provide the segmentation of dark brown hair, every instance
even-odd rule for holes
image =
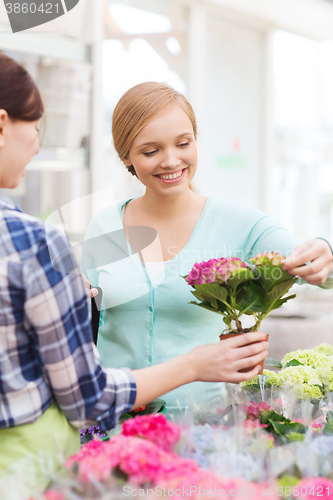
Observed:
[[[37,87],[31,76],[22,66],[6,55],[0,53],[0,109],[4,109],[8,114],[11,119],[27,121],[35,121],[41,118],[44,112],[44,108],[41,96]]]
[[[197,136],[197,127],[195,115],[192,107],[183,94],[177,91],[165,83],[155,82],[145,82],[135,86],[130,89],[121,97],[114,110],[112,120],[112,131],[114,147],[121,161],[127,156],[135,138],[142,129],[154,118],[172,106],[179,105],[187,115],[191,122],[195,139]],[[126,168],[132,175],[136,176],[134,167],[132,165]]]

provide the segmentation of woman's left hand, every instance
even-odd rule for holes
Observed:
[[[321,239],[311,239],[297,246],[291,254],[287,258],[282,269],[288,271],[290,274],[299,276],[305,280],[310,284],[315,285],[321,285],[325,282],[332,267],[332,252],[328,243]],[[311,264],[304,266],[308,261]]]
[[[86,289],[87,288],[90,298],[91,299],[97,295],[98,294],[98,290],[95,288],[90,288],[90,283],[88,279],[87,278],[84,273],[81,273],[81,276],[85,285]]]

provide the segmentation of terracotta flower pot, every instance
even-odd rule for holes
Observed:
[[[233,333],[221,334],[220,336],[220,340],[225,340],[229,338],[236,337],[234,336],[242,335],[249,332],[244,331],[243,333]],[[263,373],[265,359],[259,363],[261,367],[261,371],[258,373],[261,374]],[[242,373],[250,371],[253,367],[252,367],[241,370],[238,371],[241,372],[243,372]],[[270,335],[266,334],[266,338],[258,342],[267,341],[269,337],[269,336]],[[245,345],[249,345],[253,343],[258,343],[257,340],[256,342],[252,342]]]

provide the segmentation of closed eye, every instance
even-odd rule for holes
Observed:
[[[185,147],[189,145],[189,144],[188,140],[186,143],[182,143],[177,146],[179,147]]]
[[[142,153],[146,156],[151,156],[157,152],[157,150],[155,150],[151,151]]]

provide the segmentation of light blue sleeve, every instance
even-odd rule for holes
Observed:
[[[285,228],[276,222],[274,219],[257,209],[234,203],[227,208],[230,210],[230,219],[237,231],[243,232],[244,236],[243,247],[248,258],[262,252],[273,251],[278,252],[287,256],[303,241],[293,235]],[[325,283],[319,287],[326,289],[333,288],[333,266]],[[307,282],[303,280],[300,280],[300,285]]]

